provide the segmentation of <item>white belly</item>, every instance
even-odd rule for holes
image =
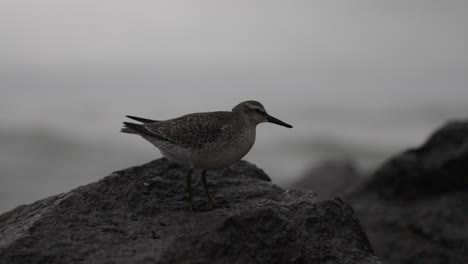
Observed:
[[[243,158],[251,149],[254,144],[255,140],[255,134],[251,137],[244,138],[242,137],[235,141],[218,148],[214,147],[207,146],[207,148],[198,153],[193,153],[192,162],[193,160],[193,166],[197,168],[210,169],[218,169],[225,168],[233,164]]]

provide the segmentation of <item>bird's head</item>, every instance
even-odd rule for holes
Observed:
[[[272,116],[267,113],[264,107],[261,103],[257,101],[250,100],[242,102],[235,106],[232,110],[233,112],[243,114],[250,121],[256,125],[264,122],[268,122],[287,127],[292,129],[292,126]]]

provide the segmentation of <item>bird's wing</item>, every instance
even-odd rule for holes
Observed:
[[[196,113],[165,121],[142,124],[145,128],[156,136],[163,138],[172,143],[188,148],[202,148],[204,144],[215,143],[219,141],[225,127],[229,125],[232,120],[232,112],[211,112],[209,113]]]
[[[137,121],[143,123],[159,122],[158,120],[154,120],[145,118],[139,117],[134,116],[126,115],[126,117]]]

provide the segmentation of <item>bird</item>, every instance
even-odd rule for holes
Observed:
[[[255,142],[257,125],[267,122],[290,128],[294,127],[268,114],[260,102],[253,100],[248,100],[238,104],[230,111],[223,111],[192,113],[175,118],[161,121],[128,115],[126,117],[139,123],[124,122],[120,132],[139,135],[157,148],[165,158],[172,162],[188,167],[186,178],[186,188],[188,195],[188,203],[191,209],[193,208],[191,179],[192,171],[201,169],[201,177],[210,210],[214,209],[214,203],[209,191],[206,176],[206,171],[226,168],[243,158],[251,149]]]

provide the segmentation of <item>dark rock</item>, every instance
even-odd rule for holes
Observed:
[[[468,122],[451,122],[433,134],[423,146],[405,152],[393,158],[381,167],[363,187],[345,198],[351,203],[364,226],[375,249],[377,255],[387,263],[461,263],[468,263]]]
[[[352,160],[344,159],[334,159],[321,162],[319,164],[308,171],[297,181],[289,186],[293,188],[312,190],[318,193],[322,197],[331,197],[343,194],[344,193],[358,183],[363,177],[355,164]]]
[[[451,193],[468,189],[468,122],[453,122],[448,124],[433,134],[424,145],[418,148],[409,150],[393,158],[379,169],[368,183],[368,189],[375,190],[382,196],[407,200],[424,198],[428,196],[442,195],[446,193]]]
[[[83,186],[68,193],[51,197],[29,205],[21,206],[0,216],[0,263],[207,263],[380,263],[373,255],[371,247],[350,206],[338,199],[330,200],[319,200],[314,193],[302,191],[286,191],[270,183],[268,176],[255,166],[243,161],[226,170],[208,173],[208,180],[218,208],[214,211],[205,210],[206,202],[201,182],[194,183],[194,193],[195,211],[189,213],[187,209],[184,179],[187,169],[160,159],[144,165],[116,172],[98,182]]]

